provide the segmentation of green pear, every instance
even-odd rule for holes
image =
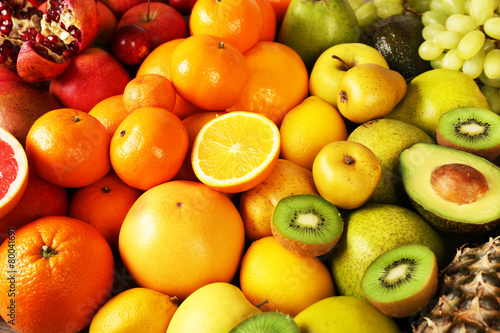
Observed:
[[[298,53],[304,62],[309,72],[311,71],[317,58],[327,49],[332,46],[342,43],[357,42],[360,40],[361,32],[355,13],[347,0],[291,0],[278,33],[277,41],[290,47]]]
[[[344,212],[344,232],[337,246],[332,252],[330,259],[330,266],[333,278],[338,291],[338,295],[351,296],[365,298],[361,289],[361,282],[364,272],[374,259],[389,250],[405,244],[420,244],[428,247],[433,251],[441,266],[446,262],[445,246],[441,235],[418,214],[414,211],[405,207],[394,205],[368,203],[356,209]]]
[[[214,282],[206,285],[198,289],[191,294],[179,305],[170,322],[166,333],[183,333],[187,332],[208,333],[213,333],[228,332],[243,320],[262,311],[250,302],[239,288],[232,284],[224,282]]]
[[[435,135],[438,121],[441,115],[447,111],[460,107],[469,106],[475,106],[490,109],[487,99],[481,91],[475,81],[460,71],[445,69],[433,69],[417,76],[408,84],[407,91],[404,97],[401,101],[385,118],[397,119],[414,125],[420,128],[435,139]]]
[[[311,305],[299,313],[294,319],[299,327],[301,333],[311,332],[320,333],[342,332],[357,333],[399,333],[400,330],[393,319],[385,315],[364,299],[348,296],[332,296],[319,301]]]
[[[355,128],[349,135],[347,140],[360,143],[371,149],[378,158],[381,164],[382,172],[381,178],[377,186],[368,201],[372,203],[399,204],[401,205],[409,202],[401,179],[399,164],[399,154],[405,149],[418,142],[423,142],[434,143],[434,140],[425,132],[421,129],[411,124],[398,120],[381,118],[369,121]]]

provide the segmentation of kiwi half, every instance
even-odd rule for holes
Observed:
[[[273,211],[271,227],[273,235],[280,244],[289,251],[306,256],[320,256],[325,254],[335,247],[343,231],[343,220],[340,213],[335,205],[318,195],[312,194],[302,194],[298,195],[291,195],[280,200]]]
[[[233,328],[229,333],[299,333],[299,327],[289,315],[278,312],[263,312],[249,317],[245,319]]]
[[[461,107],[446,112],[439,118],[436,133],[436,140],[439,145],[448,147],[468,152],[484,158],[490,161],[495,160],[500,154],[500,115],[486,109],[479,107]]]
[[[407,317],[416,313],[427,306],[437,292],[438,282],[438,267],[435,254],[425,246],[417,244],[411,244],[397,247],[385,252],[374,260],[365,271],[361,283],[361,288],[368,301],[386,315],[397,318]]]

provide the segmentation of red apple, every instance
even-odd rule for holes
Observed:
[[[3,65],[0,65],[0,81],[11,81],[24,82],[24,80],[14,71]]]
[[[118,23],[118,19],[108,6],[107,6],[100,0],[97,3],[97,8],[101,17],[102,24],[99,31],[95,41],[95,45],[100,45],[106,47],[108,47]]]
[[[152,49],[152,40],[148,31],[140,25],[131,23],[132,24],[126,24],[117,29],[114,34],[111,43],[111,53],[121,62],[126,65],[136,65],[140,64]]]
[[[104,4],[106,4],[112,11],[118,19],[129,9],[138,4],[145,2],[147,2],[147,0],[102,0]],[[167,0],[156,0],[158,1],[167,3]]]
[[[170,5],[176,9],[183,15],[190,15],[191,13],[192,8],[196,2],[196,0],[169,0],[168,3]]]
[[[184,38],[188,37],[189,33],[188,25],[181,13],[168,4],[160,2],[146,2],[137,5],[128,10],[121,18],[118,23],[118,28],[126,24],[133,23],[143,26],[150,34],[152,39],[153,49],[160,45],[173,39]]]
[[[55,97],[64,107],[74,108],[88,113],[97,103],[106,98],[116,95],[122,94],[125,87],[131,78],[129,73],[121,63],[108,52],[99,48],[94,47],[86,49],[72,59],[72,62],[64,73],[50,81],[49,89],[49,93]]]

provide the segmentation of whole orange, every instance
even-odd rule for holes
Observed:
[[[128,211],[133,204],[143,192],[126,184],[118,177],[114,171],[110,171],[107,175],[95,182],[87,186],[80,188],[73,194],[69,208],[69,216],[83,221],[93,226],[102,234],[109,244],[113,251],[118,249],[118,237],[121,226]]]
[[[30,165],[41,178],[57,186],[74,188],[88,185],[101,178],[108,173],[111,168],[109,156],[110,137],[104,125],[97,119],[85,112],[70,108],[63,108],[47,112],[36,120],[28,133],[26,140],[26,152]]]
[[[244,87],[247,77],[247,72],[244,55],[235,46],[223,39],[215,36],[204,34],[190,36],[183,41],[173,50],[170,60],[170,77],[176,91],[186,101],[204,110],[220,111],[230,107],[239,99]]]
[[[277,33],[277,24],[276,15],[273,7],[270,0],[256,0],[262,12],[263,16],[263,28],[259,37],[259,41],[274,41]]]
[[[64,216],[51,216],[36,220],[15,231],[11,231],[8,237],[0,247],[0,273],[4,278],[0,279],[0,313],[3,319],[17,331],[28,333],[51,332],[77,332],[88,326],[94,314],[109,298],[114,278],[114,261],[112,252],[108,244],[95,228],[84,222]]]
[[[252,47],[259,40],[264,24],[264,19],[262,11],[256,0],[197,0],[192,9],[189,19],[189,26],[191,35],[206,34],[219,37],[238,48],[243,53]]]
[[[237,209],[229,198],[220,192],[211,189],[202,183],[178,180],[164,183],[147,191],[134,203],[123,222],[119,237],[119,251],[126,269],[140,286],[152,289],[183,300],[197,289],[211,282],[231,282],[239,267],[245,241],[242,220]]]
[[[142,190],[146,190],[172,179],[178,172],[185,158],[189,144],[186,129],[179,117],[165,109],[153,107],[146,107],[131,112],[118,127],[111,140],[110,151],[111,164],[119,177],[128,185]]]
[[[243,110],[256,112],[264,115],[273,121],[279,126],[285,114],[308,96],[308,85],[309,77],[305,66],[302,60],[295,50],[281,43],[270,41],[260,41],[244,54],[247,66],[248,78],[239,99],[226,111],[238,111]]]
[[[125,107],[123,100],[123,93],[118,95],[112,96],[105,99],[96,104],[89,112],[89,115],[91,115],[100,121],[105,127],[110,137],[113,135],[116,129],[123,119],[130,113]]]
[[[309,306],[325,298],[335,295],[333,280],[327,267],[316,257],[298,255],[282,247],[273,236],[268,236],[252,242],[243,257],[240,270],[240,281],[241,289],[247,298],[255,305],[267,300],[268,302],[259,308],[264,311],[277,311],[287,313],[293,317]]]
[[[172,84],[168,78],[159,74],[143,74],[136,77],[129,81],[124,90],[123,95],[123,101],[126,109],[130,112],[137,109],[145,107],[157,107],[172,111],[175,104],[176,92]]]

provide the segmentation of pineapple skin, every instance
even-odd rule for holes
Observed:
[[[420,319],[412,325],[413,333],[500,333],[500,236],[488,239],[489,241],[477,247],[467,247],[463,246],[457,250],[455,257],[449,265],[440,272],[440,285],[439,298],[433,308],[427,313],[423,313]]]

